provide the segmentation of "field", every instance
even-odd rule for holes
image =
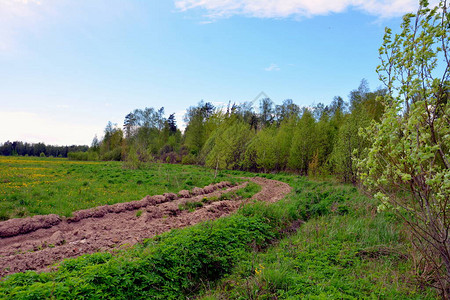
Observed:
[[[182,298],[221,299],[436,299],[436,293],[428,287],[419,285],[413,263],[416,254],[408,245],[408,238],[399,220],[391,213],[377,211],[377,202],[361,194],[356,187],[328,182],[314,182],[298,176],[286,174],[260,174],[255,182],[276,194],[276,182],[286,182],[292,189],[288,196],[276,202],[249,201],[244,205],[236,199],[248,199],[260,190],[253,183],[244,188],[243,183],[205,195],[196,196],[183,204],[183,199],[173,200],[143,209],[111,215],[111,223],[101,223],[106,217],[83,220],[75,235],[53,242],[33,245],[33,235],[19,243],[13,236],[11,244],[14,253],[0,255],[0,262],[4,268],[12,258],[42,260],[41,253],[48,257],[65,249],[78,256],[74,251],[90,245],[90,238],[95,240],[114,231],[114,221],[122,231],[124,240],[132,233],[142,235],[152,232],[158,234],[131,246],[127,244],[98,251],[91,247],[84,256],[63,260],[52,272],[38,273],[31,271],[9,275],[0,282],[0,299],[78,299],[82,298],[117,299],[178,299]],[[119,163],[82,163],[56,159],[1,158],[2,166],[2,204],[6,216],[18,216],[17,211],[23,211],[25,216],[37,213],[62,213],[69,215],[73,210],[111,203],[140,199],[144,196],[206,185],[214,181],[214,171],[197,167],[174,165],[150,165],[147,170],[124,170]],[[217,182],[245,174],[228,171],[219,176]],[[198,224],[189,226],[194,218],[200,219],[207,212],[212,214]],[[66,233],[49,228],[52,239]],[[18,244],[32,248],[13,249]],[[43,233],[36,232],[36,236],[42,239]],[[172,226],[183,220],[183,226]],[[229,215],[231,207],[238,210]],[[11,194],[18,195],[12,200]],[[70,209],[63,208],[70,204]]]
[[[202,187],[214,182],[214,171],[195,166],[163,164],[149,164],[145,170],[135,170],[123,169],[121,162],[82,162],[56,158],[8,157],[0,156],[0,220],[6,220],[11,218],[53,213],[69,217],[73,211],[108,204],[138,200],[146,196],[178,191],[195,187]],[[224,175],[219,175],[216,182],[224,180]]]

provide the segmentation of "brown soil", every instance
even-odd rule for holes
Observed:
[[[229,214],[238,209],[242,204],[242,200],[232,200],[216,201],[205,204],[194,211],[180,210],[180,205],[182,206],[188,202],[198,202],[204,198],[219,197],[224,193],[243,188],[247,183],[234,186],[226,182],[217,184],[208,186],[202,189],[196,188],[191,191],[181,191],[177,194],[167,194],[150,197],[148,196],[141,200],[104,206],[75,212],[71,218],[63,218],[56,215],[36,216],[29,218],[8,220],[0,223],[0,277],[10,274],[27,270],[43,270],[47,267],[65,258],[79,256],[83,254],[110,250],[125,245],[133,245],[146,238],[174,229],[196,224],[202,221],[215,219]],[[248,178],[252,181],[262,186],[262,190],[252,197],[253,199],[270,202],[278,201],[290,192],[291,188],[288,184],[263,178]]]

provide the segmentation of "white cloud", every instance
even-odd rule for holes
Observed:
[[[97,126],[90,124],[82,124],[71,122],[64,122],[56,120],[49,116],[45,116],[34,113],[19,111],[0,111],[0,143],[8,140],[13,141],[21,141],[34,143],[39,142],[55,145],[90,144],[95,134],[100,137],[102,134],[103,126]]]
[[[418,6],[418,0],[323,0],[175,0],[175,5],[179,10],[184,11],[197,8],[207,10],[207,18],[214,19],[228,17],[235,15],[241,15],[262,18],[312,17],[318,15],[326,15],[332,13],[340,13],[350,8],[353,8],[367,13],[373,15],[384,18],[400,16],[406,13],[416,10]],[[432,0],[430,4],[436,4],[439,0]]]
[[[273,63],[271,64],[269,64],[271,65],[263,70],[267,71],[279,71],[280,69],[278,65]]]

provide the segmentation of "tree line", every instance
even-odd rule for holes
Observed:
[[[0,145],[0,155],[7,156],[28,156],[67,157],[69,153],[74,152],[85,152],[89,150],[89,146],[85,145],[57,146],[51,145],[46,145],[43,143],[30,143],[18,141],[11,142],[7,141]]]
[[[259,172],[272,172],[287,171],[307,175],[336,175],[346,182],[357,182],[355,159],[364,155],[369,142],[357,134],[359,128],[368,126],[372,120],[379,120],[383,111],[383,105],[375,99],[386,94],[386,89],[369,90],[367,81],[363,79],[358,88],[350,92],[348,102],[341,97],[335,97],[329,105],[319,104],[309,107],[300,107],[289,98],[277,106],[270,98],[263,99],[257,104],[249,102],[238,104],[229,103],[227,107],[216,107],[210,102],[202,101],[195,106],[189,107],[184,117],[186,128],[182,134],[176,123],[175,115],[171,114],[167,119],[164,115],[164,108],[157,109],[153,108],[136,109],[125,116],[123,126],[118,126],[109,122],[101,139],[94,138],[90,149],[85,153],[73,153],[71,158],[84,160],[93,159],[125,161],[125,166],[132,168],[144,167],[146,162],[160,161],[170,163],[198,164],[217,169],[245,170]]]

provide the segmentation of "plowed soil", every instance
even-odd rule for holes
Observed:
[[[221,183],[192,191],[180,191],[179,195],[171,194],[160,196],[147,197],[139,201],[117,204],[113,206],[106,206],[74,213],[74,217],[65,219],[55,215],[43,216],[37,216],[32,218],[8,220],[0,223],[0,277],[10,274],[27,270],[44,270],[49,266],[65,258],[79,256],[83,254],[110,250],[125,245],[133,245],[146,238],[177,228],[193,225],[203,221],[215,219],[229,214],[238,209],[243,200],[232,200],[216,201],[205,204],[194,211],[186,210],[180,210],[179,207],[187,202],[199,202],[205,197],[219,197],[224,193],[242,188],[248,183],[232,186],[228,183]],[[255,177],[248,179],[262,186],[262,190],[252,197],[261,201],[274,202],[283,198],[291,189],[289,185],[278,181]]]

